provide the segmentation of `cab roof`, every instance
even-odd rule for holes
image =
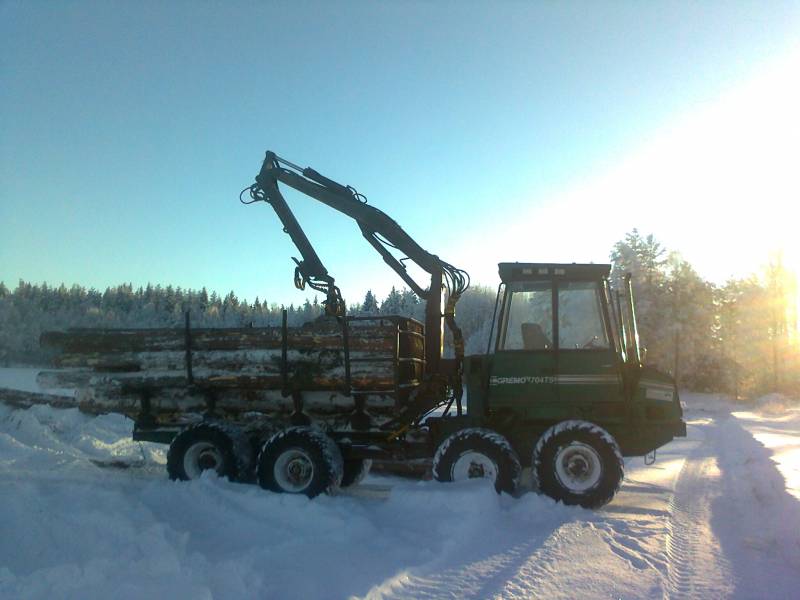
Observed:
[[[499,263],[499,274],[502,282],[557,279],[564,280],[599,280],[609,276],[611,269],[611,264],[549,263],[524,263],[514,262],[512,263]]]

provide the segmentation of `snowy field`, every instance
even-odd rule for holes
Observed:
[[[497,495],[488,483],[442,484],[374,476],[347,494],[314,499],[268,493],[254,486],[234,484],[210,475],[194,482],[173,482],[166,479],[164,447],[130,441],[131,422],[120,416],[89,417],[76,411],[40,407],[23,410],[0,408],[0,598],[150,599],[473,598],[797,598],[800,587],[800,408],[783,406],[776,397],[745,411],[711,395],[685,394],[689,435],[660,450],[656,464],[647,468],[641,459],[628,460],[624,487],[613,502],[599,512],[565,507],[530,492],[517,499]],[[0,369],[0,385],[32,386],[27,372]]]

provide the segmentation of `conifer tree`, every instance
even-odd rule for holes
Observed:
[[[386,299],[381,303],[380,310],[380,314],[393,315],[402,314],[401,303],[402,298],[400,294],[393,285]]]
[[[378,304],[376,299],[371,290],[367,290],[364,300],[359,311],[368,315],[378,314],[379,310]]]

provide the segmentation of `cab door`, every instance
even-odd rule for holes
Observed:
[[[614,344],[606,304],[602,301],[604,291],[599,281],[560,281],[557,290],[557,321],[558,385],[561,402],[572,404],[589,417],[592,412],[612,416],[618,412],[622,415],[622,405],[624,398],[620,364]],[[596,403],[616,403],[599,408]]]
[[[533,281],[508,283],[502,306],[495,352],[492,358],[488,394],[492,411],[510,409],[519,414],[534,415],[540,411],[542,403],[553,403],[558,401],[557,370],[554,336],[554,289],[551,281]]]

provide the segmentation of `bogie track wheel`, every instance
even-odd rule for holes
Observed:
[[[480,428],[467,428],[452,434],[441,443],[433,459],[433,475],[436,480],[444,482],[460,481],[476,478],[486,478],[492,480],[498,493],[503,492],[514,493],[519,483],[521,468],[519,458],[507,440],[501,435],[488,429]]]
[[[544,432],[534,448],[532,459],[533,472],[541,492],[568,505],[579,505],[586,508],[598,508],[611,501],[621,485],[624,473],[624,462],[618,445],[612,436],[602,428],[588,421],[573,420],[561,422]]]
[[[258,459],[257,475],[259,484],[264,488],[276,492],[302,494],[312,498],[322,493],[333,493],[340,487],[343,474],[343,462],[340,449],[332,439],[321,431],[310,427],[292,427],[274,434],[263,446]]]
[[[232,480],[246,480],[251,472],[252,452],[248,441],[237,431],[220,424],[208,422],[190,426],[175,437],[170,445],[167,455],[167,468],[170,478],[174,480],[189,480],[198,479],[204,471],[210,470],[222,477],[227,477]]]

